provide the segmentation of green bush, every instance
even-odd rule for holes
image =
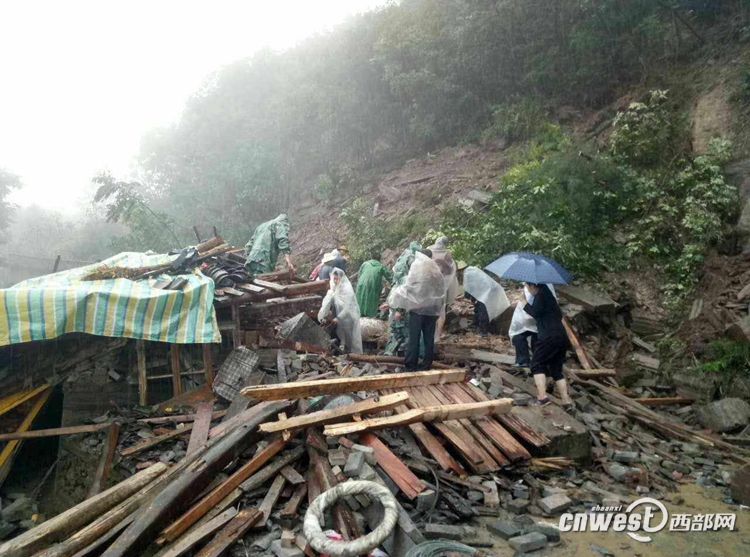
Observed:
[[[545,122],[547,114],[540,102],[530,97],[526,97],[519,101],[512,103],[493,106],[491,110],[492,114],[491,122],[484,132],[482,137],[485,141],[501,139],[505,139],[510,143],[527,140],[536,135]]]
[[[701,364],[700,370],[706,373],[715,374],[720,374],[730,379],[736,377],[750,377],[750,344],[742,343],[726,339],[720,339],[713,341],[710,345],[710,361]]]

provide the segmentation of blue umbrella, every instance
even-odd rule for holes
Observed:
[[[567,284],[573,280],[568,271],[555,261],[540,255],[524,252],[512,252],[505,255],[488,265],[485,269],[504,279],[509,279],[538,284],[546,283],[559,284]]]

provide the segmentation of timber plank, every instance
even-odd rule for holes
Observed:
[[[568,337],[575,351],[581,365],[586,370],[591,370],[595,367],[592,363],[576,332],[573,328],[567,316],[563,316],[562,321]]]
[[[225,553],[231,545],[241,538],[248,530],[260,521],[263,515],[258,509],[250,508],[241,511],[219,532],[207,546],[197,553],[195,557],[219,557]]]
[[[283,475],[279,474],[274,480],[271,486],[265,496],[259,508],[259,509],[263,514],[262,520],[258,521],[257,526],[261,527],[265,525],[269,517],[274,506],[277,502],[286,483],[286,479]]]
[[[101,457],[94,475],[94,478],[87,494],[87,499],[92,497],[98,494],[105,488],[117,446],[119,434],[119,423],[113,422],[109,427],[105,445],[103,449]]]
[[[513,462],[521,461],[530,459],[531,455],[527,449],[520,443],[501,425],[492,417],[482,417],[474,420],[477,425],[507,457]],[[443,386],[457,400],[461,400],[464,402],[488,400],[486,396],[481,396],[474,397],[468,389],[464,389],[464,384],[452,384]],[[482,395],[485,394],[477,389]]]
[[[190,455],[197,451],[201,446],[207,442],[213,413],[213,402],[201,402],[196,409],[196,418],[187,449],[186,454]]]
[[[363,414],[388,410],[405,403],[409,399],[409,395],[404,391],[376,398],[372,398],[333,409],[320,411],[291,418],[281,421],[264,423],[260,426],[259,430],[264,433],[271,433],[283,431],[290,431],[311,426],[323,425],[339,421],[343,421],[356,414]]]
[[[111,425],[108,423],[96,424],[37,430],[9,433],[0,435],[0,441],[6,441],[27,439],[36,438],[50,437],[83,433],[89,433],[99,431],[107,428]]]
[[[226,480],[194,505],[167,528],[163,532],[160,541],[173,541],[224,499],[228,495],[236,489],[247,479],[258,470],[284,447],[285,443],[282,438],[277,438],[264,448],[260,450],[247,462],[237,470]]]
[[[237,509],[231,507],[201,527],[178,540],[173,544],[156,554],[154,557],[179,557],[191,549],[198,543],[213,533],[235,517],[238,513]]]
[[[303,381],[279,385],[257,386],[243,388],[240,394],[262,400],[295,399],[314,396],[332,394],[339,394],[358,391],[377,390],[385,388],[403,387],[461,381],[465,378],[465,370],[457,369],[417,372],[408,372],[369,376],[354,378],[338,378],[313,381]]]
[[[413,499],[428,487],[416,476],[409,469],[383,442],[371,433],[365,433],[360,435],[359,439],[361,444],[370,447],[374,450],[376,459],[378,464],[402,491],[407,498]]]
[[[292,467],[287,465],[280,470],[280,474],[284,476],[287,481],[291,484],[295,486],[305,483],[305,478],[298,472]]]
[[[192,431],[195,424],[189,424],[182,428],[178,428],[170,432],[150,439],[146,439],[119,452],[123,456],[128,456],[137,453],[155,446],[165,441]]]
[[[297,516],[297,511],[308,490],[307,482],[298,485],[287,503],[281,511],[279,515],[283,518],[292,518]]]

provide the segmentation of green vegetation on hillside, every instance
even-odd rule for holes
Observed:
[[[724,181],[721,166],[729,157],[730,145],[727,141],[711,140],[708,153],[693,157],[688,147],[685,119],[670,103],[666,91],[652,91],[644,102],[636,102],[615,117],[608,151],[588,153],[585,145],[575,144],[555,127],[549,126],[535,136],[518,163],[504,175],[487,211],[477,212],[471,209],[453,208],[445,212],[442,230],[453,237],[456,255],[473,264],[485,265],[507,251],[530,251],[550,255],[577,274],[596,274],[604,270],[623,269],[633,261],[645,260],[665,271],[669,281],[664,288],[673,301],[679,300],[692,286],[708,248],[722,238],[722,230],[738,203],[738,191]]]

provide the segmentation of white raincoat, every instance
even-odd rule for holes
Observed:
[[[524,300],[518,303],[515,308],[508,334],[510,338],[527,331],[534,333],[538,332],[536,323],[533,317],[524,311],[526,300],[530,295],[530,293],[524,285]],[[546,284],[555,298],[557,298],[555,290],[552,284]]]
[[[469,266],[464,271],[464,289],[466,293],[472,296],[485,305],[488,315],[490,321],[494,320],[506,310],[510,305],[509,301],[503,287],[483,271],[477,267]]]
[[[388,299],[389,306],[395,308],[402,308],[408,311],[413,310],[422,315],[438,316],[444,308],[445,290],[443,275],[436,262],[418,251],[404,283],[392,289]]]
[[[341,269],[335,268],[331,273],[329,290],[324,299],[317,320],[322,321],[328,317],[332,307],[335,308],[336,318],[338,322],[336,330],[338,336],[348,353],[363,353],[360,323],[360,312],[353,287],[346,275]],[[335,283],[335,277],[340,277],[339,284]]]

